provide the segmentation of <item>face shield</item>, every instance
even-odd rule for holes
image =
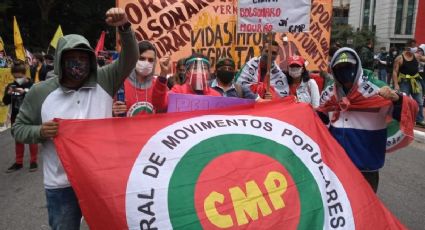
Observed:
[[[209,75],[209,61],[203,58],[192,58],[186,62],[187,69],[186,74],[186,78],[194,91],[203,91],[207,86],[207,79]]]

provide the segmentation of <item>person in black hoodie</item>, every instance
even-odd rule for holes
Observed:
[[[25,64],[21,61],[15,61],[11,69],[11,72],[14,78],[13,82],[8,84],[5,89],[3,99],[3,103],[6,105],[10,105],[11,113],[11,123],[14,123],[19,111],[21,105],[23,101],[26,94],[29,90],[33,84],[33,83],[29,78],[25,76],[26,72]],[[15,142],[16,161],[13,165],[8,168],[6,172],[9,173],[19,170],[23,167],[23,163],[24,151],[25,147],[23,143]],[[30,144],[30,172],[36,171],[38,167],[37,163],[38,145],[36,144]]]

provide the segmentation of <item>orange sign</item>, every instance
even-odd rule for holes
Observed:
[[[218,58],[229,57],[234,59],[238,69],[252,58],[259,55],[261,51],[263,40],[262,34],[256,33],[236,33],[237,0],[231,0],[126,0],[117,0],[117,5],[125,10],[136,34],[138,40],[149,40],[155,45],[159,58],[169,53],[174,64],[180,59],[190,56],[194,52],[202,53],[208,57],[212,66],[214,66]],[[297,50],[310,62],[308,68],[312,70],[325,70],[329,45],[332,4],[332,0],[314,0],[311,9],[311,19],[310,32],[288,35],[289,43],[282,47],[281,58],[284,59]],[[277,34],[275,39],[279,42],[281,34]]]

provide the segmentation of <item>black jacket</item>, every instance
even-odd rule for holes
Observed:
[[[22,104],[24,98],[29,89],[32,87],[33,83],[29,78],[27,82],[20,85],[15,81],[11,83],[8,84],[5,89],[3,98],[2,100],[5,105],[10,105],[11,103],[11,110],[12,108],[11,115],[11,120],[13,124],[19,111],[19,109]],[[17,93],[13,92],[12,95],[8,94],[8,89],[13,85],[17,88],[22,88],[26,91],[22,94]]]
[[[50,71],[46,65],[44,64],[43,63],[39,71],[39,81],[44,81],[46,79],[46,75],[48,71]],[[36,65],[35,67],[31,67],[30,71],[31,77],[32,82],[36,81],[35,80],[36,73],[37,69]]]

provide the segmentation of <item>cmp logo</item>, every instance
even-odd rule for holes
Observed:
[[[240,115],[234,116],[210,115],[183,120],[161,130],[148,141],[141,151],[133,167],[128,181],[126,195],[126,216],[129,229],[244,229],[248,228],[255,229],[355,229],[350,202],[340,181],[334,173],[323,161],[318,144],[300,130],[290,124],[271,118]]]

